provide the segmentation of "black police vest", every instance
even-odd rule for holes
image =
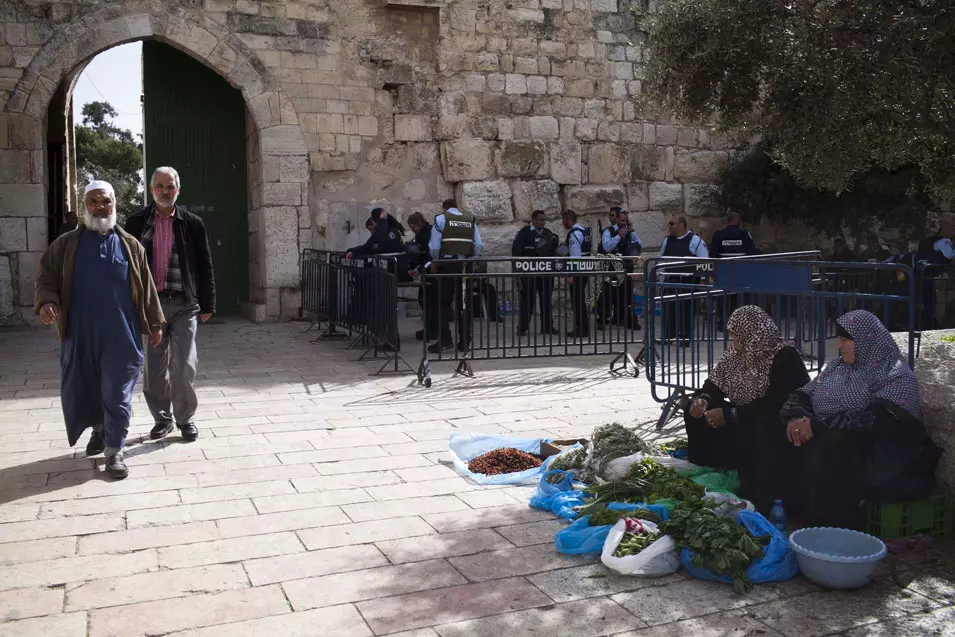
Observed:
[[[694,256],[691,250],[691,244],[695,236],[691,231],[687,235],[681,238],[676,238],[670,235],[666,240],[666,246],[662,256],[669,257],[689,257]]]
[[[592,243],[592,234],[589,228],[582,229],[574,227],[568,231],[566,240],[569,249],[570,238],[574,232],[578,232],[582,235],[581,240],[581,256],[591,256],[593,248]]]
[[[728,227],[717,232],[715,242],[719,248],[719,257],[731,257],[746,256],[746,252],[744,245],[745,232],[737,227]]]
[[[559,239],[545,229],[543,233],[539,234],[532,228],[525,232],[524,240],[522,246],[522,256],[531,257],[553,256],[553,250],[542,247],[542,244],[546,244],[550,242],[556,243]],[[549,254],[541,254],[540,249],[542,249]]]

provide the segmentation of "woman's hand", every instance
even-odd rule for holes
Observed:
[[[790,420],[787,426],[787,437],[794,446],[799,447],[809,442],[813,436],[811,424],[809,418],[801,418]]]
[[[691,400],[690,407],[690,415],[694,418],[700,419],[704,417],[708,406],[707,402],[701,398],[695,398]]]
[[[717,408],[706,411],[705,415],[707,422],[711,427],[716,428],[722,427],[725,423],[723,408]]]

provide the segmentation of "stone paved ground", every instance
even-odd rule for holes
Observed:
[[[312,344],[302,324],[258,326],[230,321],[201,328],[201,439],[193,444],[143,442],[151,423],[138,394],[131,436],[130,478],[118,483],[103,480],[102,461],[83,458],[84,437],[76,449],[67,449],[58,403],[57,345],[51,331],[0,333],[0,635],[59,637],[259,635],[342,636],[385,635],[506,637],[535,634],[575,637],[622,635],[654,637],[686,635],[955,635],[951,551],[914,568],[908,559],[897,569],[884,568],[876,585],[860,593],[821,592],[803,580],[757,588],[750,596],[735,597],[729,588],[676,575],[657,580],[613,577],[592,561],[556,554],[551,539],[560,522],[527,507],[528,488],[487,488],[474,485],[447,467],[446,438],[454,430],[567,436],[586,433],[606,421],[646,422],[659,413],[643,380],[609,378],[603,360],[569,365],[479,365],[477,378],[450,380],[448,364],[437,367],[432,390],[410,387],[410,376],[377,379],[337,343]]]

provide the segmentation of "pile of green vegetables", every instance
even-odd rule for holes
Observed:
[[[670,468],[661,465],[650,458],[645,459],[632,465],[627,475],[621,480],[596,484],[586,488],[585,492],[593,496],[593,500],[581,509],[581,515],[586,515],[612,502],[625,502],[629,503],[646,502],[651,503],[666,499],[681,500],[700,500],[705,494],[705,489],[687,477]]]
[[[607,509],[605,505],[597,508],[590,513],[589,526],[600,526],[613,525],[620,519],[628,517],[651,521],[655,523],[659,523],[660,519],[658,515],[652,511],[646,508],[626,509]]]
[[[574,472],[576,479],[586,483],[593,483],[603,471],[607,463],[618,458],[641,452],[649,453],[653,450],[652,446],[645,442],[633,431],[618,423],[612,423],[596,427],[592,433],[590,444],[587,448],[562,455],[553,461],[549,468]]]
[[[734,592],[741,594],[750,591],[753,586],[748,577],[748,570],[752,563],[764,556],[763,546],[769,542],[770,536],[756,538],[732,518],[722,517],[706,506],[701,499],[680,502],[670,514],[669,519],[660,525],[661,531],[672,536],[680,548],[685,548],[693,552],[693,564],[707,569],[716,574],[728,573],[732,577]]]
[[[652,544],[659,537],[651,533],[637,520],[626,517],[626,530],[613,554],[616,557],[624,557],[637,554]]]

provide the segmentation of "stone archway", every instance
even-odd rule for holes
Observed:
[[[223,25],[201,18],[199,9],[194,12],[161,4],[130,0],[101,6],[73,22],[56,27],[48,41],[35,54],[0,113],[9,130],[10,143],[0,147],[0,165],[15,165],[26,160],[27,171],[0,171],[0,222],[8,224],[0,248],[0,323],[20,323],[32,320],[33,279],[48,238],[41,226],[47,207],[44,117],[60,83],[99,52],[130,41],[156,39],[185,52],[217,72],[243,94],[250,123],[254,124],[248,152],[249,198],[250,317],[261,321],[291,314],[297,307],[296,289],[299,281],[298,215],[308,205],[309,157],[294,107],[270,71],[246,45]]]

